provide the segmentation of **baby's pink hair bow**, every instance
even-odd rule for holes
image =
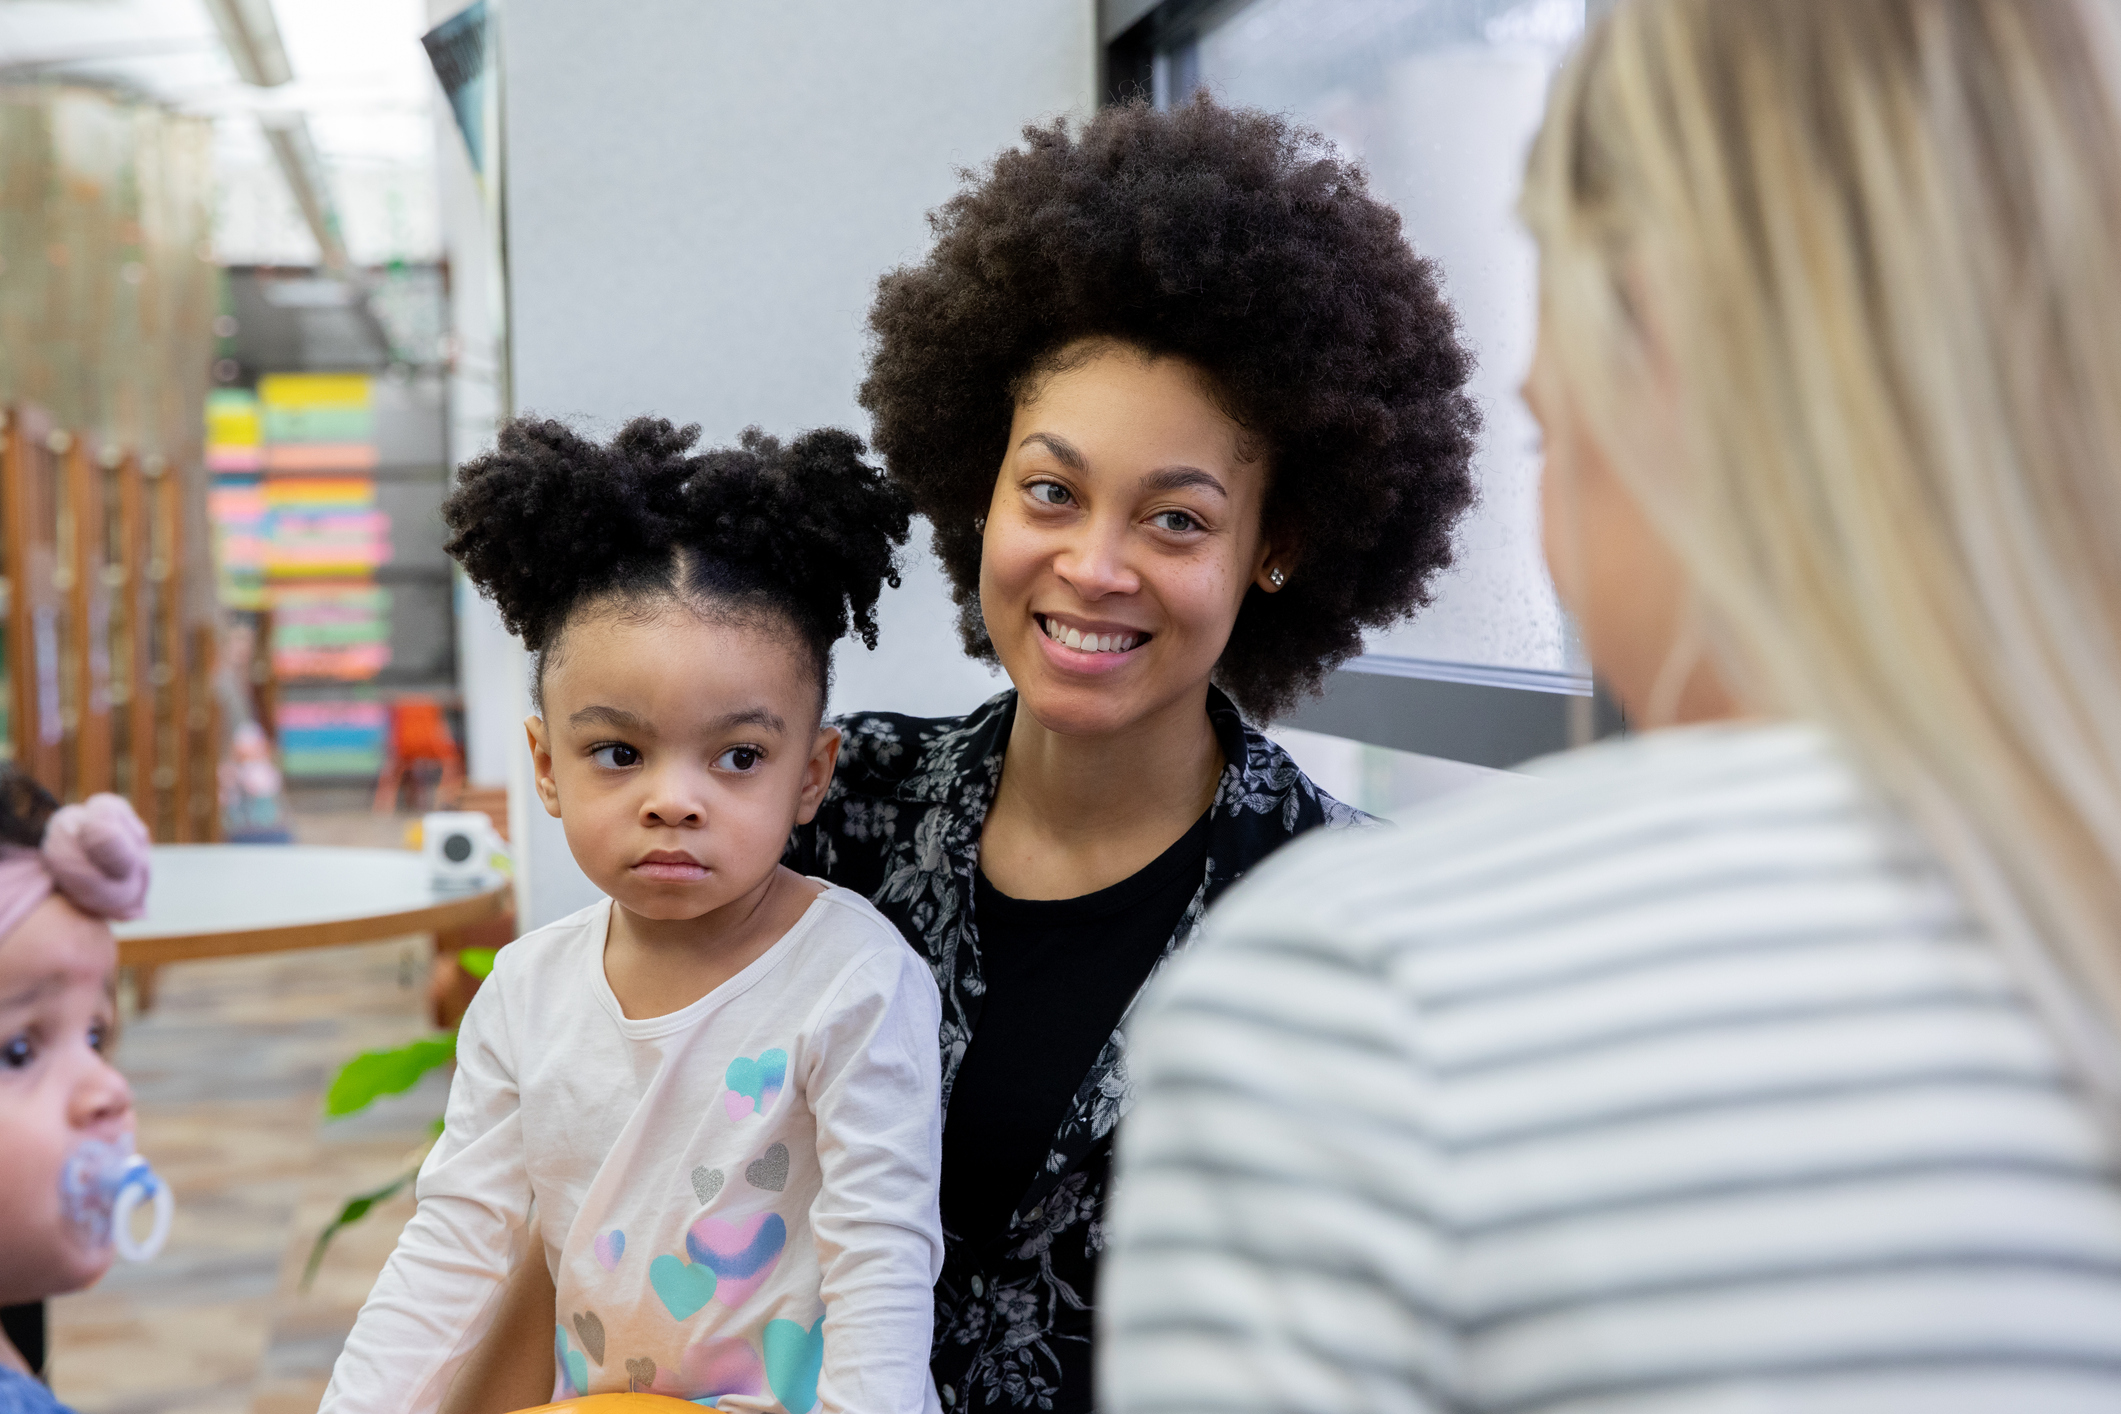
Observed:
[[[101,793],[80,804],[62,807],[50,818],[41,848],[0,847],[0,941],[55,889],[84,913],[107,919],[134,919],[144,912],[149,881],[150,833],[128,802],[115,794]]]

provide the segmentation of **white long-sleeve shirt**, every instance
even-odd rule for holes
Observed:
[[[1462,793],[1380,831],[1292,845],[1231,892],[1150,1000],[1129,1041],[1137,1104],[1121,1131],[1100,1308],[1100,1410],[1117,1414],[2080,1414],[2121,1409],[2121,1186],[2104,1120],[2002,955],[1921,846],[1818,732],[1789,725],[1689,727],[1599,747],[1546,763],[1542,785]]]
[[[940,1269],[938,995],[928,968],[860,895],[829,886],[782,939],[736,976],[683,1010],[646,1020],[625,1018],[604,974],[608,899],[505,948],[462,1023],[444,1133],[418,1177],[418,1209],[360,1314],[319,1414],[428,1414],[492,1320],[507,1273],[524,1252],[533,1206],[557,1289],[556,1390],[586,1393],[652,1391],[746,1412],[904,1414],[937,1408],[928,1372],[933,1284]]]

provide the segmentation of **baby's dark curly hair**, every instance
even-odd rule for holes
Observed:
[[[35,848],[41,845],[51,818],[60,807],[59,801],[43,786],[33,778],[12,765],[0,765],[0,843]]]
[[[1216,680],[1257,720],[1285,711],[1360,648],[1362,629],[1386,625],[1427,604],[1434,576],[1452,560],[1451,529],[1474,497],[1469,468],[1480,417],[1463,388],[1472,367],[1432,264],[1408,248],[1396,212],[1368,193],[1364,175],[1317,136],[1266,113],[1221,107],[1204,96],[1171,113],[1136,104],[1105,109],[1073,136],[1064,122],[1025,129],[1025,140],[930,217],[937,241],[926,263],[886,274],[870,317],[874,354],[860,395],[889,471],[933,524],[936,551],[952,581],[968,652],[993,659],[977,607],[981,531],[1017,402],[1069,343],[1104,336],[1194,364],[1270,463],[1265,525],[1296,550],[1289,583],[1280,594],[1249,593],[1216,670]]]
[[[862,440],[837,428],[806,432],[785,445],[753,427],[737,447],[694,453],[701,429],[651,417],[634,418],[606,445],[583,437],[559,421],[523,416],[501,427],[497,448],[464,464],[442,513],[453,534],[446,548],[537,658],[534,693],[571,617],[585,608],[673,601],[717,613],[778,615],[797,631],[816,669],[822,713],[834,643],[851,632],[873,650],[876,644],[875,608],[884,583],[899,585],[896,551],[909,533],[910,503],[905,493],[864,461]]]

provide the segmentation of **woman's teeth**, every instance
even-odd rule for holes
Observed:
[[[1044,630],[1050,638],[1072,649],[1087,652],[1126,652],[1136,646],[1143,636],[1136,634],[1085,634],[1073,628],[1063,628],[1053,620],[1047,618],[1043,623]]]

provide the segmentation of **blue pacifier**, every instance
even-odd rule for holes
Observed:
[[[62,1215],[88,1247],[99,1249],[115,1243],[119,1255],[132,1262],[147,1262],[159,1252],[167,1239],[173,1214],[173,1195],[145,1158],[135,1153],[130,1134],[118,1141],[84,1139],[66,1159],[60,1177]],[[154,1206],[151,1230],[144,1242],[134,1239],[132,1216],[141,1203],[151,1200]]]

